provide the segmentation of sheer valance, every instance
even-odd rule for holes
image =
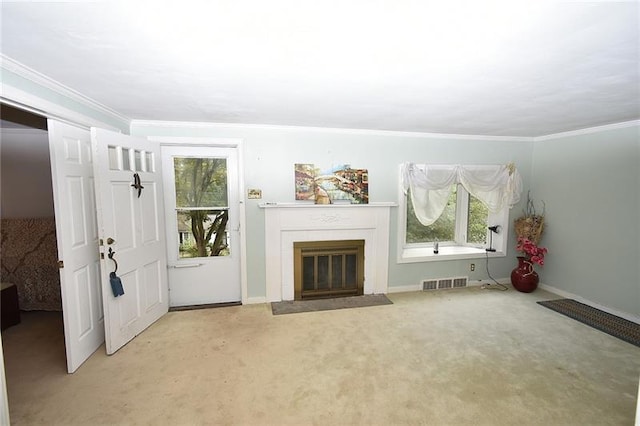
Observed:
[[[402,176],[405,195],[410,188],[412,203],[416,216],[421,223],[426,226],[430,225],[436,221],[444,211],[453,186],[459,183],[472,195],[486,205],[490,212],[497,213],[506,207],[511,208],[519,201],[522,190],[522,180],[518,172],[513,164],[503,165],[432,165],[405,163],[402,167]]]

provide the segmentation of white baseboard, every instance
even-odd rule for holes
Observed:
[[[481,280],[470,280],[469,279],[467,287],[476,286],[491,285],[495,285],[495,281],[488,279],[483,279]],[[500,284],[511,287],[510,278],[497,278],[496,281]]]
[[[410,292],[423,291],[421,284],[414,284],[416,285],[393,286],[388,286],[388,293],[399,293]],[[496,284],[491,280],[485,279],[483,280],[468,280],[467,287],[487,285],[488,284]],[[510,278],[497,278],[498,283],[506,285],[510,285]]]
[[[246,305],[251,304],[260,304],[267,303],[266,297],[252,297],[245,299],[242,303]]]
[[[573,299],[577,301],[603,311],[617,316],[636,323],[640,324],[640,317],[635,315],[631,314],[608,307],[589,300],[575,294],[567,292],[545,284],[540,283],[539,288],[555,294],[564,298]]]
[[[412,292],[419,291],[423,290],[419,284],[414,284],[416,285],[395,286],[389,286],[387,290],[387,294],[395,293]]]

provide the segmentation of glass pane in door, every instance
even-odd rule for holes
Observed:
[[[228,225],[228,210],[195,210],[179,209],[177,212],[177,226],[179,238],[179,258],[185,258],[219,256],[228,256],[230,252]]]
[[[178,208],[191,207],[228,207],[227,181],[227,167],[226,158],[182,158],[174,157],[175,184],[176,190],[176,205]]]
[[[179,239],[179,258],[185,258],[219,256],[230,256],[230,247],[228,227],[229,215],[227,187],[227,164],[225,158],[184,158],[174,157],[177,223],[176,223]]]

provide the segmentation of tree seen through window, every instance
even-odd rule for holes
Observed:
[[[406,244],[433,243],[437,241],[441,243],[449,242],[459,244],[481,245],[486,243],[488,209],[481,201],[471,195],[463,188],[458,189],[458,185],[454,185],[451,192],[446,206],[441,216],[431,225],[425,226],[420,223],[415,214],[409,192],[407,198]],[[462,219],[464,227],[456,226],[456,217]],[[459,229],[465,230],[466,241],[462,241],[464,235],[456,235],[461,233]],[[457,211],[465,205],[467,207],[465,211]]]

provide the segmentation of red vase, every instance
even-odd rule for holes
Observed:
[[[516,290],[527,293],[533,292],[537,288],[539,281],[539,276],[535,271],[532,262],[527,259],[527,258],[519,256],[518,258],[518,266],[511,272],[511,283]]]

